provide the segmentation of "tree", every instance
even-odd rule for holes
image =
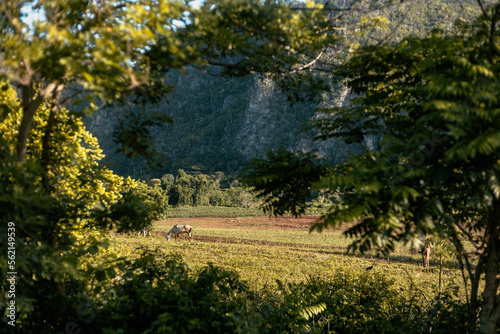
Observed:
[[[166,193],[161,187],[157,186],[152,187],[143,182],[134,182],[131,180],[127,180],[126,185],[122,191],[122,197],[110,206],[110,213],[106,213],[116,224],[116,230],[118,233],[125,232],[143,232],[146,237],[154,222],[159,219],[166,219],[169,206],[168,203],[168,197]]]
[[[329,165],[316,157],[316,152],[311,152],[307,153],[299,152],[292,153],[287,151],[283,148],[280,148],[274,152],[268,152],[268,159],[252,159],[252,165],[247,170],[245,174],[240,175],[241,182],[254,188],[257,196],[264,200],[263,208],[265,212],[277,215],[282,215],[289,212],[296,216],[305,213],[307,199],[311,197],[312,193],[311,184],[320,180],[322,176],[325,176],[331,173],[331,169]]]
[[[326,115],[312,125],[318,130],[318,139],[343,138],[350,143],[361,143],[367,135],[376,135],[381,139],[378,147],[352,157],[343,164],[336,166],[332,175],[321,174],[318,183],[305,174],[301,180],[314,189],[327,192],[338,190],[343,194],[341,202],[333,205],[311,229],[320,231],[331,226],[338,226],[346,222],[354,223],[344,234],[356,238],[348,250],[364,252],[373,249],[385,254],[389,253],[399,241],[418,247],[423,243],[428,234],[451,241],[454,245],[458,260],[465,268],[470,282],[469,301],[469,332],[475,332],[479,312],[480,333],[495,333],[500,320],[500,297],[498,276],[500,272],[500,130],[499,105],[500,47],[498,43],[499,3],[489,8],[479,1],[483,15],[472,24],[465,25],[456,34],[448,35],[435,31],[427,38],[408,38],[394,45],[364,47],[336,72],[349,78],[350,91],[357,96],[350,105],[324,111]],[[288,179],[285,172],[264,173],[257,166],[250,169],[251,178],[247,182],[271,197],[266,201],[276,213],[289,208],[294,213],[300,213],[305,197],[290,194],[289,183],[281,181],[279,192],[267,186],[275,182]],[[281,199],[285,197],[293,199],[292,205]],[[311,161],[310,157],[304,157],[304,161]],[[468,247],[473,247],[473,252],[467,251]],[[484,288],[479,284],[484,279]],[[271,159],[267,164],[275,165]]]
[[[205,1],[200,9],[194,9],[181,1],[171,0],[111,1],[32,1],[16,0],[2,3],[0,7],[0,52],[2,56],[2,79],[19,87],[23,114],[16,143],[18,158],[23,162],[26,158],[27,143],[34,117],[40,105],[47,99],[59,105],[78,96],[85,98],[90,103],[89,110],[97,108],[98,101],[107,104],[129,97],[129,101],[140,103],[153,102],[172,89],[172,85],[164,80],[164,72],[191,64],[201,68],[211,64],[227,69],[227,75],[240,76],[258,72],[274,72],[281,76],[298,72],[305,57],[321,51],[324,46],[339,39],[331,33],[328,20],[317,10],[295,12],[280,2],[271,1],[263,3],[253,0],[229,1]],[[152,154],[149,127],[172,121],[166,114],[156,114],[144,119],[133,113],[128,113],[120,118],[115,136],[124,153],[147,156]],[[44,20],[27,24],[22,11],[29,6],[44,16]],[[62,92],[72,89],[71,96],[62,97]]]
[[[0,120],[0,214],[11,229],[13,240],[9,245],[15,249],[15,258],[11,259],[11,266],[7,267],[7,252],[1,255],[2,278],[9,272],[16,272],[16,289],[15,304],[16,310],[15,329],[19,332],[40,331],[40,324],[44,324],[43,332],[54,328],[59,317],[66,317],[75,311],[76,305],[71,304],[69,294],[77,295],[83,292],[75,287],[84,285],[79,280],[85,279],[85,272],[79,269],[85,256],[95,255],[99,248],[107,248],[106,235],[102,227],[107,227],[107,222],[95,218],[102,210],[118,200],[124,180],[98,164],[102,154],[95,138],[83,128],[82,121],[63,108],[55,110],[50,104],[42,104],[33,120],[31,135],[27,143],[27,162],[19,162],[16,153],[16,138],[22,113],[21,102],[13,88],[3,84],[0,90]],[[6,294],[1,294],[0,305],[3,314],[10,302]],[[53,122],[53,131],[48,135],[46,129],[49,122]],[[7,246],[7,237],[0,239],[1,247]],[[1,291],[7,291],[7,282],[3,279]]]

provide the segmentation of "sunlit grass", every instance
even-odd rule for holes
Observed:
[[[290,231],[268,230],[250,229],[252,230],[234,229],[227,229],[219,228],[215,229],[209,228],[196,228],[196,235],[243,239],[265,241],[289,244],[299,244],[323,246],[327,247],[332,246],[343,247],[347,247],[350,241],[341,235],[336,233],[310,233],[306,231]]]
[[[183,259],[190,268],[197,270],[211,263],[226,269],[235,271],[255,289],[274,286],[277,280],[290,283],[307,280],[311,276],[330,277],[338,267],[364,271],[369,268],[374,272],[380,272],[392,279],[403,289],[407,289],[413,284],[423,294],[431,294],[437,291],[439,279],[439,267],[435,258],[431,269],[422,269],[420,255],[403,246],[397,248],[397,252],[386,258],[378,258],[374,254],[356,255],[346,253],[346,248],[350,241],[341,235],[341,231],[332,231],[328,233],[310,233],[306,231],[261,229],[250,224],[236,228],[196,228],[193,241],[189,242],[184,236],[180,240],[168,242],[160,233],[148,238],[122,235],[111,236],[113,247],[120,247],[120,253],[129,255],[138,254],[137,247],[156,249],[166,256],[172,255]],[[443,287],[450,283],[461,285],[460,271],[449,264],[443,268]],[[164,232],[171,226],[163,223],[155,229]]]
[[[187,218],[192,217],[256,217],[267,215],[264,211],[258,207],[250,207],[246,208],[240,207],[231,207],[209,206],[198,206],[194,207],[186,206],[176,207],[169,209],[168,217],[172,218],[177,217],[183,217]],[[311,207],[306,210],[305,215],[319,215],[325,212],[325,208]]]
[[[169,209],[169,213],[168,215],[170,218],[175,217],[254,217],[261,216],[265,215],[261,209],[257,208],[224,207],[210,206],[201,206],[197,207],[177,207]]]

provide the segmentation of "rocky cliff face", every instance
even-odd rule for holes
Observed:
[[[189,67],[186,74],[173,72],[166,76],[166,80],[178,88],[157,105],[145,108],[145,112],[160,112],[170,114],[175,122],[159,129],[151,130],[156,139],[156,148],[168,157],[165,162],[171,164],[162,169],[151,172],[141,159],[130,160],[114,153],[116,149],[112,136],[116,121],[115,113],[126,112],[129,107],[121,106],[97,112],[88,123],[88,127],[99,139],[100,144],[107,156],[106,160],[118,174],[139,177],[157,177],[167,173],[175,172],[178,168],[188,169],[193,168],[208,173],[219,171],[233,174],[242,170],[252,157],[263,157],[267,151],[283,146],[291,150],[309,151],[318,148],[320,155],[331,157],[332,163],[338,163],[345,159],[348,153],[357,150],[377,148],[377,137],[364,136],[364,148],[346,145],[340,140],[324,142],[313,142],[311,133],[298,133],[303,123],[315,117],[316,105],[304,103],[290,104],[271,81],[265,78],[230,79],[207,75]],[[419,0],[403,6],[390,6],[376,13],[388,17],[390,35],[384,36],[397,41],[409,35],[424,36],[434,28],[450,31],[453,23],[458,18],[465,22],[469,22],[480,13],[475,0],[445,0],[433,1]],[[343,23],[346,27],[352,25],[353,29],[345,30],[345,41],[363,43],[372,42],[369,30],[362,36],[352,35],[361,19],[356,11],[345,16]],[[330,92],[325,107],[349,103],[350,95],[340,87]],[[352,6],[350,1],[336,1],[336,7],[345,8]],[[379,37],[380,32],[377,28],[373,33]],[[349,47],[340,43],[339,48]]]
[[[252,157],[264,157],[267,151],[283,146],[291,150],[309,151],[317,147],[323,156],[335,156],[336,143],[313,142],[311,133],[298,133],[303,123],[314,117],[316,105],[305,103],[290,104],[272,81],[268,78],[232,79],[209,76],[191,68],[187,74],[172,73],[166,79],[176,85],[176,90],[163,101],[153,106],[146,106],[145,112],[160,112],[169,114],[174,119],[174,123],[152,130],[156,140],[156,146],[159,151],[167,155],[167,167],[154,171],[148,169],[144,161],[139,159],[129,160],[114,153],[116,148],[111,135],[117,123],[115,114],[129,111],[127,106],[118,106],[98,111],[88,122],[88,129],[99,138],[100,145],[107,156],[105,162],[110,164],[117,173],[124,175],[160,177],[164,174],[173,172],[180,168],[188,170],[193,167],[206,173],[221,171],[232,174],[242,171]]]

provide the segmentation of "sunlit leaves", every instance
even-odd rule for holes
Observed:
[[[84,129],[82,121],[64,109],[52,109],[44,103],[33,119],[33,126],[28,143],[27,161],[19,162],[15,154],[15,143],[20,124],[20,102],[14,90],[8,86],[0,91],[0,101],[4,107],[9,109],[0,119],[1,166],[0,171],[0,211],[5,220],[14,222],[19,228],[16,232],[16,244],[18,248],[17,267],[19,290],[18,294],[19,318],[30,319],[17,324],[25,329],[40,321],[49,321],[62,314],[61,310],[50,305],[65,298],[60,286],[64,282],[83,279],[85,274],[80,268],[83,257],[89,254],[97,254],[101,248],[107,248],[101,221],[95,219],[95,213],[119,198],[123,179],[97,164],[103,155],[97,144],[97,140]]]

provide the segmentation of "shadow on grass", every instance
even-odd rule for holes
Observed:
[[[422,265],[422,261],[420,259],[416,259],[408,255],[391,255],[388,257],[382,257],[372,254],[357,254],[347,253],[347,248],[340,246],[330,246],[293,243],[248,239],[227,237],[207,236],[197,235],[199,236],[193,236],[193,240],[201,242],[231,244],[258,245],[267,246],[286,247],[292,250],[301,251],[308,251],[316,253],[338,255],[342,255],[348,257],[383,260],[394,263],[398,263]],[[449,268],[456,268],[457,264],[452,261],[443,261],[443,266]],[[156,231],[152,233],[154,235],[166,238],[167,232],[160,231]],[[431,266],[435,266],[439,264],[437,260],[431,260]],[[187,235],[181,236],[180,239],[188,239]]]

